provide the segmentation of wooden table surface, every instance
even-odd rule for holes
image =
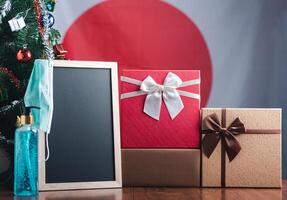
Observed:
[[[229,189],[209,188],[155,188],[145,187],[147,188],[140,187],[116,189],[79,190],[75,191],[41,192],[37,198],[27,198],[13,197],[11,191],[0,191],[0,200],[60,200],[178,200],[239,200],[276,200],[287,199],[287,180],[283,182],[283,189],[245,189],[233,188]]]

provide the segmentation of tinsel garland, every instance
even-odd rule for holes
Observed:
[[[43,42],[42,44],[43,44],[47,57],[47,59],[51,60],[54,59],[54,53],[53,48],[49,40],[49,35],[50,29],[48,25],[48,11],[47,11],[45,3],[44,4],[43,0],[34,0],[34,7],[36,14],[36,18],[38,26],[38,29]]]
[[[11,71],[4,67],[0,67],[0,73],[2,73],[8,76],[8,77],[10,81],[19,91],[21,90],[21,86],[20,82],[16,77]]]
[[[38,25],[38,29],[41,36],[43,35],[44,30],[42,26],[41,19],[42,21],[42,15],[41,11],[40,4],[39,0],[34,0],[34,5],[36,16],[37,23]]]
[[[0,110],[0,118],[4,117],[11,114],[20,109],[20,107],[23,107],[24,105],[24,100],[22,99],[20,100],[15,100],[13,101],[9,104],[1,107]]]
[[[0,25],[2,22],[2,18],[4,18],[11,9],[11,1],[9,0],[7,0],[3,2],[0,6]]]

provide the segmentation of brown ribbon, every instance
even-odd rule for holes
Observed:
[[[230,161],[232,161],[237,155],[240,152],[241,148],[240,144],[236,138],[235,136],[246,131],[243,123],[241,122],[239,118],[237,118],[230,124],[228,128],[225,128],[219,120],[217,115],[215,113],[206,117],[203,121],[203,133],[206,134],[202,141],[203,149],[204,154],[209,158],[213,152],[215,148],[221,139],[223,143],[224,149],[226,152]]]
[[[224,108],[222,111],[222,116],[221,123],[218,117],[215,113],[207,116],[203,121],[203,126],[202,130],[205,135],[202,141],[202,149],[204,154],[209,158],[215,149],[220,140],[222,141],[221,157],[222,161],[221,162],[221,186],[225,188],[225,151],[230,162],[237,156],[241,149],[240,144],[236,138],[238,134],[247,132],[244,125],[237,117],[226,129],[226,111]]]

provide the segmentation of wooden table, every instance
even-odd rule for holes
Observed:
[[[46,192],[41,192],[38,198],[14,198],[14,200],[37,200],[35,199],[44,200],[177,200],[223,200],[253,200],[251,199],[260,200],[276,200],[287,199],[287,180],[283,182],[283,189],[243,189],[235,188],[227,189],[205,188],[151,188],[149,187],[145,188],[141,187],[117,189],[80,190],[76,191],[68,191]],[[13,199],[11,191],[0,191],[0,200],[11,200]]]

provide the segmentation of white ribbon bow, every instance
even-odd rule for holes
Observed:
[[[147,94],[144,105],[144,112],[151,117],[159,121],[161,107],[162,103],[162,98],[166,106],[170,115],[171,119],[174,119],[181,111],[184,107],[183,103],[180,96],[181,95],[192,98],[200,99],[200,95],[176,89],[179,87],[189,86],[201,83],[199,79],[183,82],[175,73],[169,72],[166,77],[163,85],[157,84],[152,77],[149,76],[142,81],[143,82],[131,78],[122,76],[121,79],[122,81],[137,85],[140,85],[140,91],[125,93],[121,95],[121,99],[123,99],[137,96]]]
[[[162,97],[163,98],[169,113],[173,120],[184,107],[180,96],[176,89],[178,87],[182,84],[182,80],[176,75],[170,72],[166,77],[163,85],[157,84],[152,77],[148,76],[142,83],[140,87],[141,90],[147,93],[144,106],[144,112],[153,118],[159,120],[162,101]]]

